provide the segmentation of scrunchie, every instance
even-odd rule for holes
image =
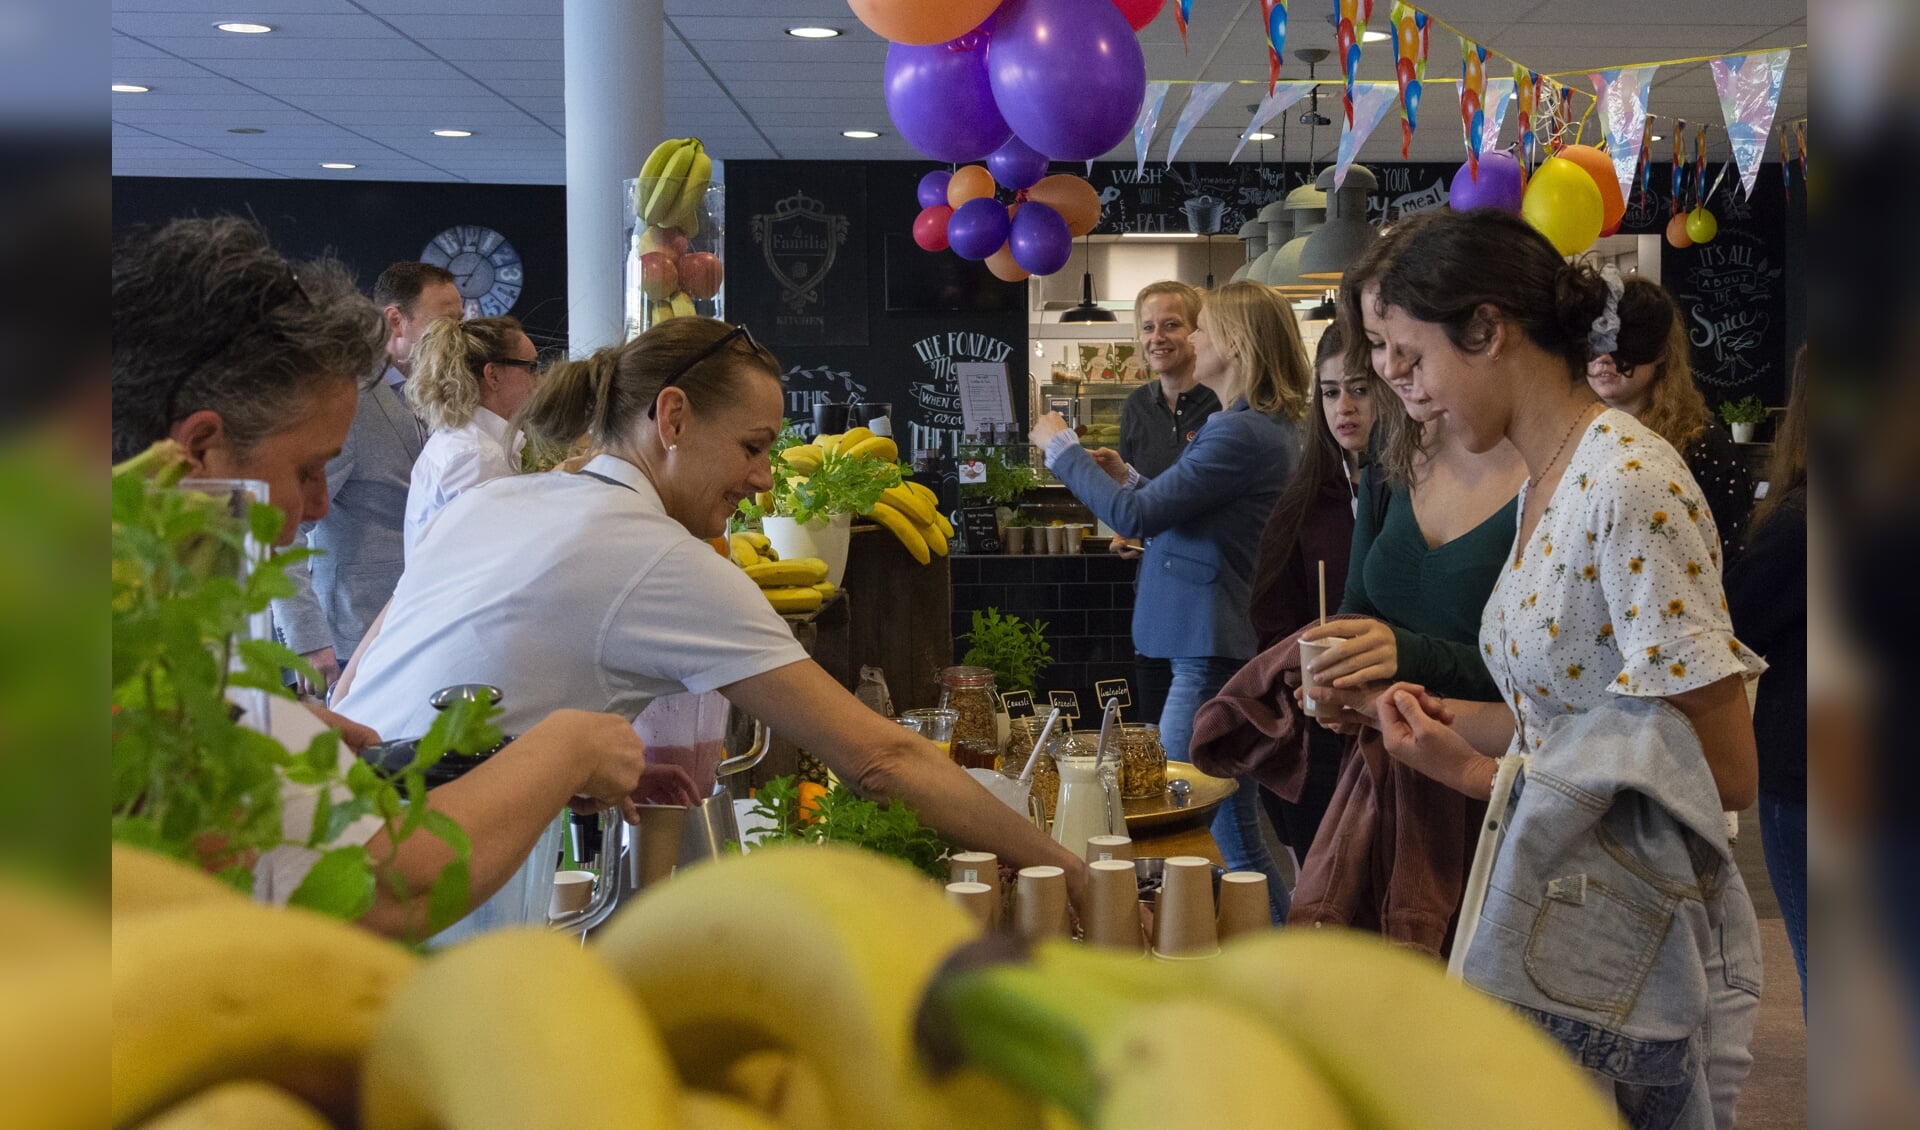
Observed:
[[[1623,282],[1617,268],[1612,264],[1608,264],[1600,269],[1600,275],[1607,287],[1608,293],[1603,312],[1593,320],[1589,333],[1590,355],[1595,358],[1614,352],[1621,325],[1618,309],[1623,290]]]

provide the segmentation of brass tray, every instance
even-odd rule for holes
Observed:
[[[1192,788],[1184,804],[1179,804],[1171,788],[1164,790],[1158,795],[1123,801],[1128,830],[1155,828],[1187,822],[1209,812],[1234,794],[1238,786],[1236,780],[1205,775],[1188,763],[1169,761],[1167,765],[1168,781],[1185,780]]]

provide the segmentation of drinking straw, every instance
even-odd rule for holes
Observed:
[[[1061,708],[1053,707],[1018,780],[1023,785],[1030,785],[1039,754],[1045,747],[1047,740],[1061,716]]]
[[[1324,626],[1326,622],[1326,579],[1325,560],[1320,559],[1318,565],[1319,625]]]

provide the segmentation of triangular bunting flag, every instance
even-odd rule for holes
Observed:
[[[1275,116],[1303,99],[1317,84],[1307,81],[1278,83],[1273,93],[1263,100],[1254,113],[1229,159],[1229,163],[1237,159],[1247,142],[1247,136],[1258,131]]]
[[[1633,68],[1609,70],[1590,75],[1597,96],[1604,136],[1624,198],[1631,196],[1634,177],[1638,167],[1642,141],[1646,133],[1648,96],[1657,64]]]
[[[1171,139],[1166,161],[1171,166],[1180,147],[1198,122],[1212,107],[1232,84],[1228,82],[1193,83],[1189,98],[1180,115]]]
[[[1343,184],[1347,171],[1359,149],[1398,98],[1395,86],[1382,83],[1360,86],[1356,95],[1352,124],[1348,125],[1341,134],[1335,164],[1334,185],[1337,191]]]
[[[1539,111],[1542,80],[1540,76],[1523,66],[1516,65],[1514,69],[1515,94],[1518,106],[1517,111],[1520,153],[1523,168],[1530,168],[1537,155],[1540,129]]]
[[[1175,12],[1176,20],[1183,46],[1183,54],[1187,49],[1187,36],[1192,0],[1175,0]]]
[[[1477,183],[1477,172],[1484,134],[1484,113],[1483,100],[1486,80],[1485,67],[1488,50],[1461,37],[1462,62],[1462,80],[1460,86],[1460,109],[1471,180]]]
[[[1337,0],[1336,53],[1344,74],[1345,84],[1343,99],[1344,114],[1347,127],[1351,129],[1355,122],[1355,84],[1365,34],[1373,6],[1373,0]]]
[[[1159,116],[1170,86],[1168,81],[1153,81],[1148,83],[1140,110],[1133,132],[1137,156],[1136,173],[1143,173],[1149,149],[1158,125]]]
[[[1269,59],[1269,95],[1274,91],[1282,65],[1289,18],[1288,0],[1261,0]]]
[[[1779,100],[1790,48],[1750,55],[1712,60],[1711,67],[1736,165],[1739,169],[1745,195],[1751,197]]]
[[[1390,11],[1394,47],[1395,67],[1402,109],[1402,158],[1407,159],[1413,134],[1417,126],[1417,114],[1425,79],[1429,40],[1429,17],[1401,0],[1396,0]]]
[[[1491,110],[1484,115],[1482,142],[1482,153],[1499,149],[1498,138],[1509,105],[1515,100],[1516,84],[1512,78],[1492,78],[1487,81],[1484,97]]]

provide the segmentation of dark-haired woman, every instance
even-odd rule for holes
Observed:
[[[1625,1114],[1638,1125],[1731,1125],[1758,1002],[1757,924],[1713,809],[1742,810],[1755,798],[1755,746],[1745,686],[1765,665],[1733,636],[1720,581],[1718,536],[1699,490],[1671,445],[1631,416],[1604,406],[1584,379],[1588,357],[1611,347],[1604,334],[1618,290],[1584,266],[1567,264],[1544,238],[1517,217],[1484,210],[1411,219],[1379,281],[1389,373],[1405,375],[1477,452],[1509,440],[1527,463],[1517,536],[1482,619],[1482,653],[1506,696],[1505,706],[1439,700],[1406,683],[1388,689],[1373,704],[1390,754],[1473,797],[1489,798],[1502,753],[1550,754],[1560,775],[1526,779],[1525,790],[1546,789],[1531,807],[1519,796],[1509,818],[1589,795],[1603,812],[1615,801],[1592,790],[1636,779],[1670,822],[1688,828],[1692,874],[1619,873],[1671,898],[1655,906],[1594,874],[1616,848],[1655,834],[1642,824],[1600,826],[1595,841],[1555,842],[1552,828],[1514,828],[1493,860],[1494,871],[1565,866],[1539,889],[1489,889],[1477,939],[1464,948],[1468,980],[1517,1002],[1552,999],[1554,1008],[1525,1004],[1582,1063],[1609,1080]],[[1692,1029],[1679,1038],[1656,1038],[1628,1021],[1674,1021],[1690,1004]],[[1497,950],[1515,963],[1490,971],[1476,960]],[[1563,725],[1601,741],[1558,742]],[[1570,859],[1537,857],[1543,843],[1575,853]],[[1646,930],[1665,936],[1672,923],[1674,946],[1648,945]],[[1670,770],[1652,782],[1635,775],[1644,764]],[[1665,701],[1657,711],[1628,705],[1632,699]],[[1524,948],[1526,974],[1514,973]]]
[[[432,720],[431,692],[452,683],[483,682],[503,689],[502,728],[508,732],[563,706],[636,717],[656,696],[714,690],[815,754],[864,795],[903,801],[951,842],[996,852],[1009,863],[1062,865],[1076,891],[1084,881],[1084,864],[997,800],[927,742],[865,708],[809,657],[751,581],[703,540],[722,534],[739,501],[771,486],[769,452],[782,424],[783,400],[778,362],[743,328],[708,319],[681,318],[548,372],[515,421],[537,456],[562,454],[585,434],[597,453],[577,474],[518,475],[489,481],[461,493],[427,527],[408,562],[380,632],[364,650],[356,679],[337,709],[392,734],[422,734]]]

